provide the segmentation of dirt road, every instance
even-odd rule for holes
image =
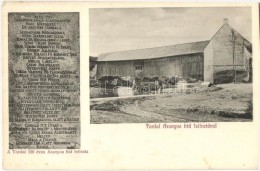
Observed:
[[[200,92],[189,94],[164,94],[146,97],[135,97],[120,99],[105,99],[97,101],[91,101],[91,123],[97,124],[100,123],[150,123],[159,122],[163,123],[176,122],[221,122],[252,121],[252,84],[224,84],[209,88],[202,88]]]

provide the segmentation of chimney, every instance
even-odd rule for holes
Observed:
[[[223,23],[224,24],[229,24],[229,22],[228,18],[224,18]]]

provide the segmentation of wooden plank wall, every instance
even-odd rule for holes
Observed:
[[[145,60],[144,65],[144,75],[147,76],[154,77],[152,76],[157,76],[162,77],[160,76],[169,77],[175,76],[184,77],[188,77],[197,78],[203,76],[204,65],[203,64],[203,54],[198,54],[194,55],[189,55],[174,57],[165,58],[159,59],[155,59]]]
[[[102,61],[97,63],[97,78],[99,78],[103,76],[129,76],[134,77],[135,71],[134,73],[133,61],[112,61],[104,62]]]
[[[172,76],[187,77],[198,78],[203,80],[203,72],[204,68],[203,59],[203,53],[199,54],[193,54],[174,57],[170,57],[157,59],[150,59],[144,60],[143,68],[143,72],[145,77],[174,77]],[[103,61],[97,63],[97,78],[100,78],[102,76],[129,76],[134,77],[135,75],[134,64],[138,61],[115,61],[101,62]]]

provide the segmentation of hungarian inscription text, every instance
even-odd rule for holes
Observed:
[[[79,13],[9,13],[8,18],[8,37],[9,59],[8,63],[9,71],[9,149],[74,149],[80,147],[80,83],[79,28]]]

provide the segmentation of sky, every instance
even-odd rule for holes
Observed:
[[[89,13],[90,45],[90,56],[97,56],[102,53],[126,50],[130,50],[156,47],[207,40],[210,40],[213,35],[220,29],[223,24],[223,19],[228,18],[230,25],[247,39],[251,42],[252,38],[251,9],[250,7],[195,7],[191,8],[183,7],[175,7],[173,8],[123,8],[91,9]]]

